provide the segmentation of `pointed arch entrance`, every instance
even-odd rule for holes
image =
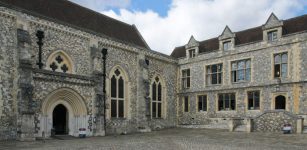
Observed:
[[[68,132],[68,126],[67,126],[69,118],[68,116],[69,116],[67,109],[64,105],[60,104],[59,104],[54,108],[53,113],[53,119],[52,117],[53,123],[53,128],[55,132],[55,134],[67,134]]]
[[[66,134],[74,136],[78,136],[79,128],[86,128],[87,130],[88,124],[88,119],[89,117],[87,113],[87,109],[83,99],[78,93],[71,89],[67,88],[61,88],[50,93],[46,98],[43,103],[41,108],[42,110],[41,120],[40,135],[44,132],[47,137],[51,135],[51,130],[55,130],[55,134]],[[88,135],[90,133],[87,131]]]

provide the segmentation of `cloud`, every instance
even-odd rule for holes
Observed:
[[[227,25],[234,31],[242,30],[264,24],[272,11],[281,19],[284,19],[295,16],[306,7],[306,2],[303,0],[256,0],[258,1],[250,0],[173,0],[170,8],[166,17],[161,17],[158,13],[151,10],[148,10],[144,12],[138,11],[130,11],[126,9],[121,9],[117,15],[113,10],[106,11],[102,11],[102,13],[112,17],[131,24],[135,24],[140,31],[144,38],[152,49],[169,55],[176,46],[181,46],[187,43],[192,34],[195,38],[200,41],[220,35],[226,25]]]
[[[83,6],[97,11],[102,11],[111,8],[126,8],[130,5],[131,1],[132,0],[69,0],[71,1],[78,4]]]

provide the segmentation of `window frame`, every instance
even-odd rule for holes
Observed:
[[[278,30],[271,30],[273,31],[268,31],[267,34],[267,40],[270,42],[277,41],[278,37]]]
[[[190,49],[189,51],[188,49],[189,58],[192,58],[196,57],[196,50],[194,49]]]
[[[182,69],[181,72],[181,88],[184,89],[189,89],[191,86],[191,71],[188,67],[187,69]],[[184,73],[186,71],[187,73]],[[189,73],[188,75],[188,71]],[[187,76],[184,76],[185,75]]]
[[[206,82],[206,85],[209,86],[218,85],[222,85],[223,83],[223,63],[219,63],[215,64],[212,64],[208,65],[205,67],[206,71],[206,76],[205,74],[206,80],[205,78]],[[212,83],[213,81],[212,79],[214,78],[212,77],[215,73],[216,75],[216,82],[218,83],[214,84]],[[217,71],[213,73],[212,69],[213,68],[211,67],[216,65],[217,66]],[[219,82],[219,77],[221,78],[220,83]],[[209,73],[208,68],[210,68],[210,72]],[[220,68],[219,70],[218,68],[219,66]],[[207,79],[210,78],[210,80]]]
[[[236,111],[237,109],[237,100],[236,93],[234,92],[230,92],[228,93],[218,93],[217,96],[217,111],[220,112],[227,112]],[[228,95],[229,97],[229,104],[228,102],[229,107],[228,109],[225,107],[226,103],[225,104],[226,98],[225,100],[225,95]],[[220,95],[223,95],[223,109],[220,109]],[[231,100],[232,96],[231,98],[232,93],[234,97],[234,109],[231,109],[231,104],[232,98]]]
[[[112,70],[112,73],[110,77],[110,118],[113,119],[121,119],[126,118],[126,100],[127,102],[126,93],[127,88],[126,83],[126,79],[124,73],[121,69],[117,68],[117,69]],[[116,92],[115,97],[113,97],[112,92],[112,78],[115,77],[116,85]],[[116,103],[116,116],[112,116],[112,101],[115,101]],[[120,92],[119,81],[121,77],[123,81],[123,85],[122,96],[123,96],[121,99],[120,95],[119,90]],[[121,117],[119,108],[120,106],[119,102],[122,102],[123,106],[121,107],[123,108],[122,113],[123,113]],[[118,71],[116,70],[120,71],[120,75],[117,76],[115,72]]]
[[[204,112],[208,112],[208,96],[205,94],[200,94],[196,96],[196,101],[197,105],[195,106],[197,106],[196,111],[200,113]],[[200,99],[198,98],[202,97],[201,102],[202,100],[202,108],[200,111],[199,107],[200,109],[199,103],[200,105]],[[205,108],[204,105],[204,100],[205,102]],[[204,96],[206,99],[203,99]],[[204,107],[206,110],[203,110]]]
[[[246,82],[250,82],[252,79],[252,60],[251,58],[247,58],[245,59],[235,60],[230,62],[230,69],[231,67],[230,71],[231,83],[237,83]],[[238,80],[239,78],[239,71],[243,71],[244,80]],[[243,69],[239,69],[239,63],[241,62],[244,61],[244,67]],[[246,77],[247,73],[247,70],[249,70],[249,80],[245,80],[248,78],[246,78],[247,76]],[[233,69],[233,63],[237,64],[236,65],[236,69]],[[236,73],[236,81],[234,81],[234,73]],[[249,67],[247,67],[246,68],[248,60],[250,63]]]
[[[246,101],[247,99],[246,104],[246,109],[249,111],[260,111],[261,109],[261,91],[259,90],[253,90],[251,91],[247,91],[246,94],[247,98]],[[259,100],[258,105],[259,103],[258,109],[255,109],[255,92],[258,92],[259,96],[258,94],[258,102]],[[249,103],[250,105],[249,100],[250,102],[249,96],[250,93],[253,93],[253,101],[252,99],[253,103],[253,108],[252,110],[250,106]]]
[[[185,113],[189,113],[190,111],[190,97],[188,96],[183,96],[182,101],[182,105],[183,107],[182,112]],[[186,103],[187,100],[187,105]]]
[[[273,79],[284,78],[288,78],[289,70],[289,55],[288,51],[283,51],[285,52],[275,53],[273,55],[273,66],[272,71]],[[285,64],[282,60],[282,57],[285,53],[287,56],[287,61]],[[282,71],[283,72],[282,66],[285,65],[286,67],[286,71],[287,71],[283,77]],[[276,63],[275,58],[276,56],[280,56],[280,63]],[[279,65],[279,76],[276,76],[277,72],[276,71],[276,65]]]
[[[150,86],[151,86],[151,101],[150,110],[151,118],[155,119],[159,119],[163,118],[163,98],[164,100],[163,84],[161,80],[163,80],[159,77],[157,75],[154,79],[153,77],[153,81]],[[157,104],[156,105],[156,113],[155,111],[156,115],[154,117],[153,115],[153,105],[154,105],[153,103]],[[154,93],[153,90],[154,89],[153,85],[156,84],[156,96],[155,94],[156,99],[154,101],[154,97],[153,95]],[[159,98],[159,83],[160,85],[160,91],[161,89],[160,94],[160,101]],[[159,115],[159,103],[160,105],[160,118]],[[158,81],[155,79],[158,78]]]
[[[228,41],[223,41],[222,43],[223,47],[223,51],[227,51],[231,50],[231,44],[232,44],[231,40],[226,40]],[[227,48],[225,48],[225,45],[227,45]]]

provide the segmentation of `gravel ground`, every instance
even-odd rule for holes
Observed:
[[[74,138],[54,139],[46,140],[45,142],[41,141],[29,142],[5,141],[0,142],[0,149],[10,150],[21,149],[37,150],[41,149],[48,150],[79,150],[88,149],[97,150],[101,149],[114,150],[133,150],[137,149],[148,150],[248,150],[307,150],[307,134],[287,134],[287,135],[280,133],[256,133],[232,132],[232,133],[225,130],[207,129],[194,129],[174,128],[172,129],[165,129],[160,131],[156,131],[148,133],[141,133],[126,135],[99,137],[91,137],[83,139]]]

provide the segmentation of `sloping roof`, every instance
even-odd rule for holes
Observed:
[[[235,45],[239,45],[263,40],[263,33],[262,26],[257,26],[259,27],[252,28],[245,30],[237,32],[234,32],[236,36],[235,39]],[[307,30],[307,14],[305,15],[296,17],[285,20],[283,20],[283,35],[286,35]],[[219,49],[219,42],[218,38],[212,38],[214,39],[205,40],[200,42],[199,50],[201,54],[202,53],[211,52]],[[180,46],[175,48],[172,53],[171,56],[176,58],[185,57],[186,55],[185,48],[184,46]]]
[[[0,0],[0,4],[10,8],[21,10],[32,15],[37,16],[44,17],[51,20],[81,28],[91,32],[100,34],[116,39],[120,41],[125,42],[139,46],[145,48],[149,48],[145,41],[139,33],[135,26],[124,23],[104,15],[81,6],[66,0]]]

